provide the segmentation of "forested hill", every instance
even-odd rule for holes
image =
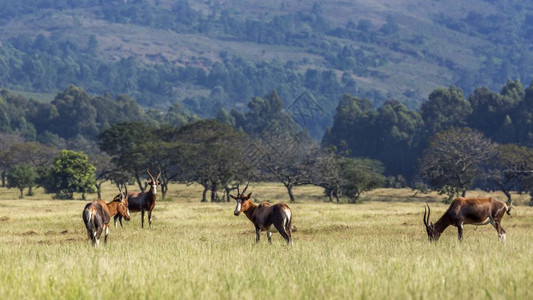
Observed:
[[[335,107],[345,94],[368,98],[378,107],[388,99],[395,99],[416,110],[435,88],[454,85],[464,90],[466,96],[481,85],[497,91],[509,79],[518,79],[527,84],[533,73],[533,2],[520,0],[421,1],[417,0],[358,0],[354,1],[276,0],[263,1],[111,0],[4,0],[0,14],[0,88],[54,95],[72,83],[93,94],[128,94],[142,106],[165,109],[178,101],[189,111],[203,117],[216,115],[221,108],[243,110],[252,97],[266,95],[275,89],[287,106],[305,91],[314,98],[325,111],[309,128],[315,137],[320,137],[325,128],[331,125]]]

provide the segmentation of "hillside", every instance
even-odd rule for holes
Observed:
[[[344,93],[367,97],[378,106],[392,97],[416,109],[436,87],[455,85],[463,89],[467,96],[475,87],[486,86],[497,91],[510,77],[528,83],[533,73],[532,46],[533,26],[533,4],[529,2],[477,0],[467,1],[368,0],[348,1],[281,1],[169,1],[78,1],[67,4],[60,1],[24,1],[7,0],[7,8],[0,16],[0,66],[0,87],[30,92],[54,93],[72,82],[92,93],[130,94],[142,105],[163,108],[177,101],[183,102],[186,108],[202,116],[213,116],[221,109],[243,109],[250,99],[276,89],[288,106],[303,91],[311,92],[325,110],[316,127],[311,129],[316,137],[329,125],[336,105]]]

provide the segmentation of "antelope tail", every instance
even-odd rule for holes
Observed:
[[[83,212],[85,213],[85,218],[87,221],[86,225],[89,230],[94,231],[95,227],[96,227],[94,221],[94,217],[93,213],[91,209],[87,209]]]
[[[285,229],[287,232],[291,232],[292,220],[292,214],[290,213],[286,213],[287,219],[285,223]]]

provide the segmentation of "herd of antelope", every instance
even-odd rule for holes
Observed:
[[[119,193],[111,202],[106,203],[102,200],[90,202],[85,207],[82,215],[87,231],[88,237],[94,246],[98,246],[102,232],[106,231],[104,241],[106,243],[109,231],[109,223],[112,217],[116,228],[118,220],[122,228],[122,217],[129,222],[130,218],[129,212],[141,212],[142,227],[144,227],[144,215],[147,211],[149,227],[152,228],[152,212],[156,203],[157,187],[160,183],[159,179],[161,172],[154,178],[147,169],[150,188],[147,192],[128,192],[125,186],[124,192],[120,187]],[[431,210],[427,202],[423,219],[429,241],[437,241],[448,226],[455,226],[458,230],[458,239],[462,241],[463,233],[463,225],[467,224],[478,225],[485,225],[490,223],[496,229],[500,241],[505,240],[506,232],[501,226],[501,222],[505,213],[510,214],[511,206],[507,206],[504,202],[491,198],[459,198],[455,199],[444,214],[434,223],[429,221]],[[254,225],[256,234],[256,243],[260,241],[261,232],[265,230],[270,244],[273,232],[279,232],[288,245],[292,245],[292,210],[285,203],[272,204],[265,202],[258,205],[253,202],[251,198],[252,193],[245,194],[248,188],[248,183],[241,193],[237,185],[237,196],[229,195],[236,201],[235,216],[244,213]]]

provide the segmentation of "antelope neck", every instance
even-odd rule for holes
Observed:
[[[441,233],[450,225],[451,225],[449,220],[446,215],[444,215],[435,223],[434,224],[434,229],[440,233]]]
[[[252,202],[251,200],[246,200],[249,201],[249,205],[250,204],[247,209],[243,211],[245,215],[249,218],[249,220],[253,222],[252,217],[253,214],[257,206],[257,205]]]

